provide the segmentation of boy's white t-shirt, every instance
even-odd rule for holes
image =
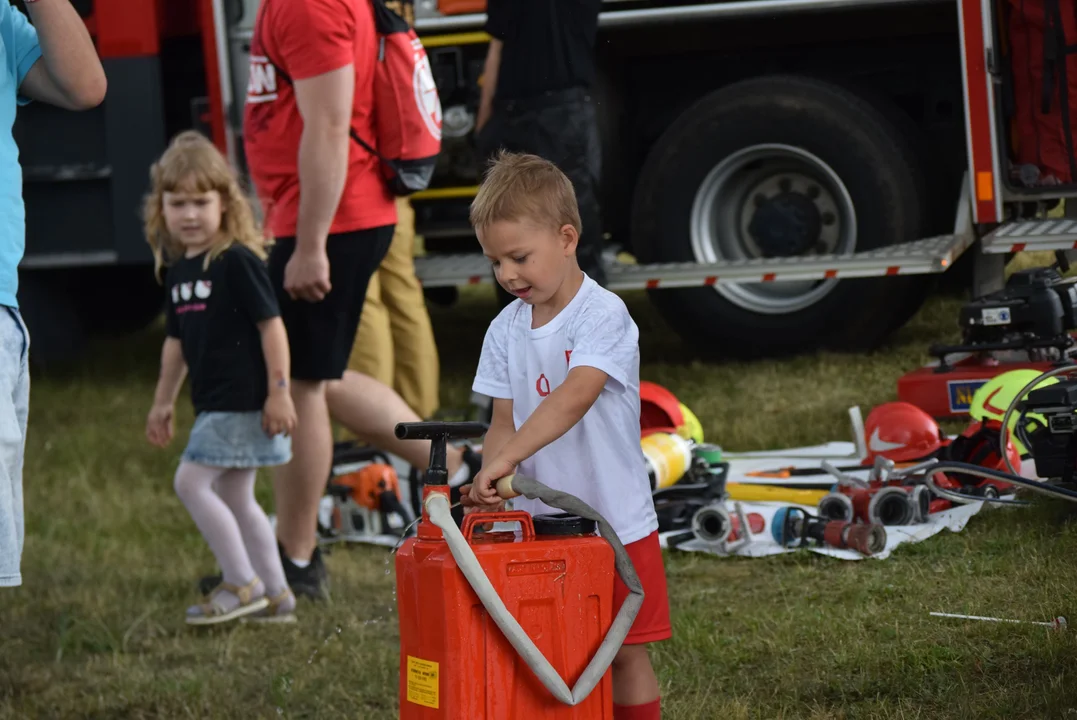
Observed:
[[[609,376],[596,402],[573,428],[520,464],[517,470],[553,488],[578,496],[607,519],[624,545],[646,537],[658,528],[646,466],[640,442],[640,414],[638,329],[621,299],[586,276],[574,299],[554,318],[540,328],[532,329],[532,307],[517,298],[499,313],[486,333],[472,390],[491,397],[512,400],[514,425],[519,430],[542,400],[563,383],[572,367],[595,366]],[[561,512],[538,501],[522,497],[513,498],[513,507],[534,514]]]

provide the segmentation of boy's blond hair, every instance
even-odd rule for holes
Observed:
[[[534,155],[501,151],[490,164],[477,194],[470,207],[470,222],[476,230],[484,229],[499,221],[530,221],[555,231],[568,224],[575,228],[578,235],[582,233],[581,220],[574,188],[568,177],[553,163]]]

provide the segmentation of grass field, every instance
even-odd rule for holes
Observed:
[[[192,416],[186,399],[180,405],[180,438],[167,452],[154,449],[144,440],[143,425],[156,376],[161,329],[96,346],[77,370],[34,377],[26,472],[27,537],[22,588],[0,591],[0,716],[24,718],[396,718],[397,709],[397,625],[386,549],[338,547],[327,558],[334,588],[331,604],[302,603],[300,622],[294,627],[191,630],[183,624],[184,608],[195,600],[195,580],[215,567],[212,558],[172,490],[171,478]],[[690,554],[666,556],[675,638],[653,649],[668,718],[1077,718],[1077,635],[1034,626],[975,623],[929,617],[932,610],[1044,621],[1061,614],[1077,618],[1071,592],[1077,585],[1077,526],[1070,508],[1039,502],[1032,508],[981,513],[959,534],[944,533],[916,546],[902,546],[886,561],[844,562],[806,553],[762,559],[721,559]],[[956,333],[957,298],[936,297],[887,347],[868,357],[825,354],[777,363],[710,363],[694,360],[654,314],[643,295],[624,295],[642,330],[643,377],[668,386],[698,414],[709,440],[735,451],[848,439],[846,408],[856,403],[866,410],[895,396],[897,376],[925,361],[928,343]],[[435,308],[447,406],[463,406],[486,324],[496,311],[490,294],[475,293],[450,310]],[[268,482],[262,481],[259,495],[269,509]]]

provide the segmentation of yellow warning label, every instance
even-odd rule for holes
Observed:
[[[439,709],[439,666],[437,662],[422,660],[408,655],[407,660],[407,701],[419,705],[435,709]]]

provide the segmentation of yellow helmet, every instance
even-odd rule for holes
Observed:
[[[1033,369],[1016,369],[996,376],[982,386],[974,393],[969,412],[971,417],[982,422],[993,421],[1001,423],[1006,410],[1023,388],[1043,373]],[[1014,433],[1019,414],[1016,410],[1011,416],[1008,428],[1012,441],[1023,456],[1029,451]],[[1057,383],[1057,378],[1049,378],[1036,385],[1034,389]],[[1045,419],[1037,414],[1028,414],[1025,419],[1034,419],[1046,425]]]
[[[682,403],[678,403],[683,417],[683,425],[677,428],[677,434],[685,439],[689,439],[698,444],[703,443],[703,429],[699,420],[689,408]]]

